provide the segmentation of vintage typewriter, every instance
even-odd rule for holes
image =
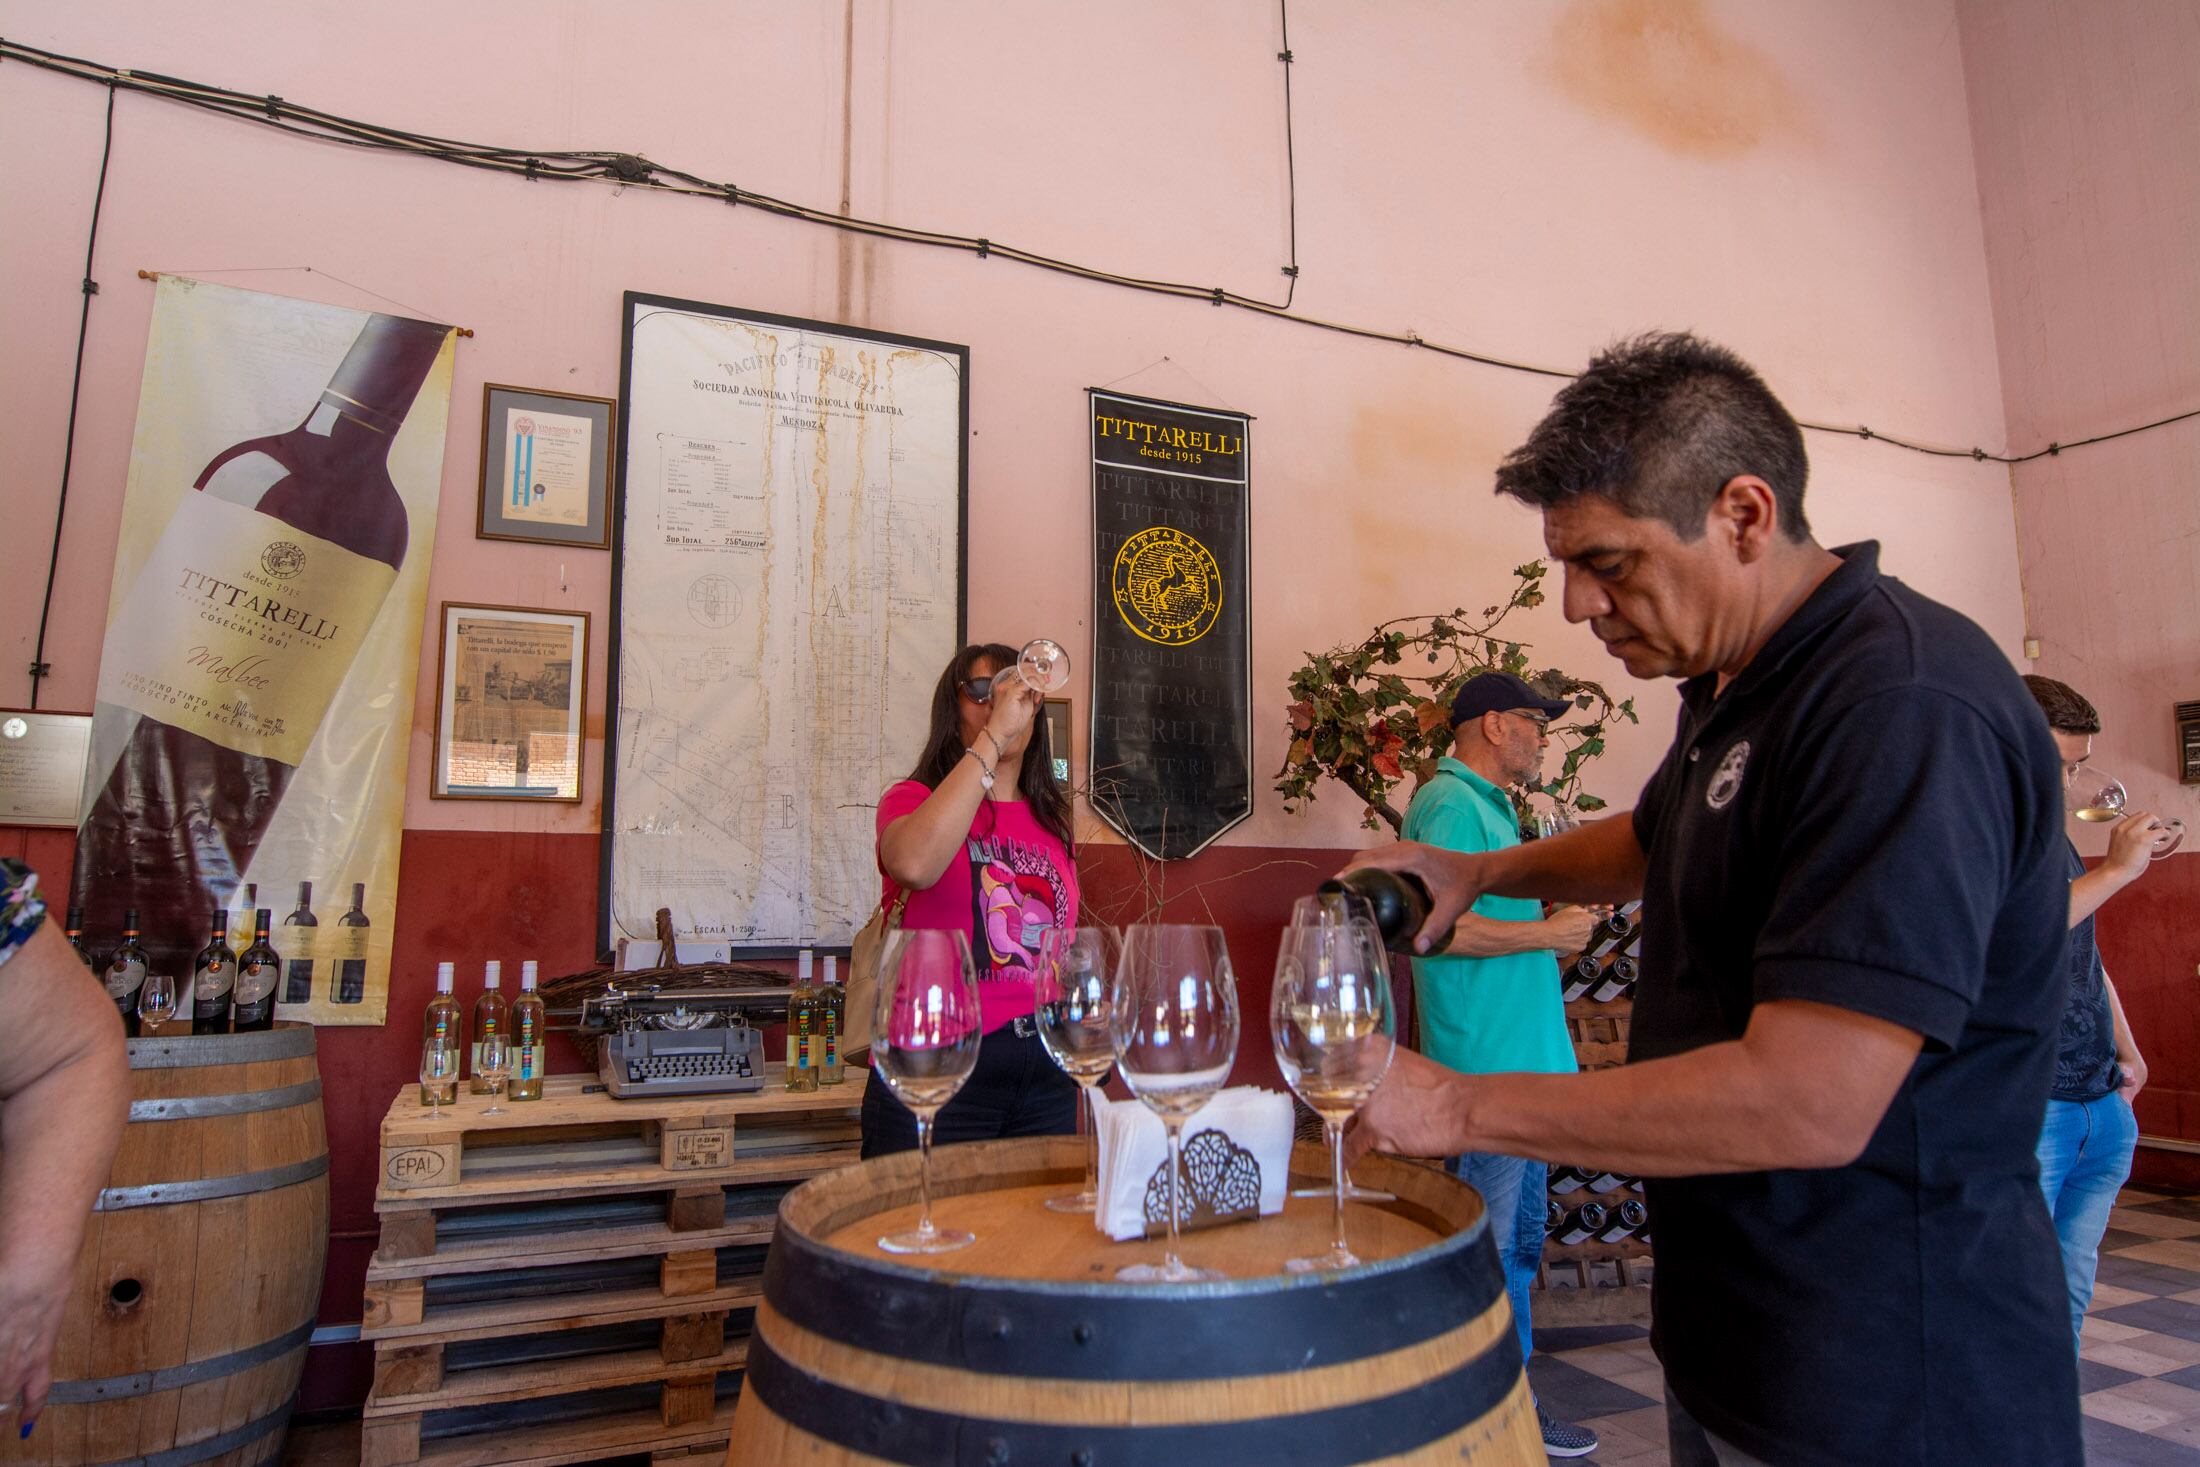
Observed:
[[[616,1098],[673,1094],[710,1094],[759,1090],[765,1084],[765,1060],[760,1031],[751,1021],[776,1022],[782,1019],[791,990],[750,988],[737,991],[669,990],[652,983],[628,988],[614,986],[584,1002],[579,1029],[601,1033],[598,1069],[610,1095]]]

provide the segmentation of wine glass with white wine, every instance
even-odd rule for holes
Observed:
[[[1388,957],[1375,924],[1339,909],[1310,924],[1294,924],[1283,933],[1272,996],[1271,1023],[1274,1052],[1283,1075],[1296,1093],[1323,1118],[1331,1156],[1334,1241],[1328,1253],[1286,1261],[1291,1272],[1337,1270],[1358,1265],[1345,1240],[1345,1204],[1348,1194],[1342,1156],[1343,1129],[1383,1081],[1394,1054],[1394,1023]]]
[[[1284,947],[1288,949],[1290,931],[1348,918],[1375,925],[1375,909],[1368,899],[1347,888],[1299,898],[1295,901]],[[1343,1178],[1344,1200],[1375,1203],[1396,1201],[1393,1193],[1359,1186],[1348,1174]],[[1334,1195],[1333,1183],[1326,1181],[1317,1185],[1292,1189],[1288,1195],[1297,1199],[1328,1199]]]
[[[893,1254],[933,1254],[969,1246],[976,1238],[968,1231],[938,1228],[933,1221],[929,1170],[934,1118],[972,1074],[982,1041],[982,1020],[974,963],[967,935],[961,931],[903,929],[891,935],[882,959],[871,1056],[872,1070],[915,1115],[919,1144],[920,1213],[917,1227],[878,1238],[878,1247]]]
[[[2071,771],[2066,792],[2066,805],[2080,822],[2098,824],[2112,824],[2125,818],[2128,804],[2127,793],[2122,783],[2102,769],[2089,765],[2078,765]],[[2163,833],[2156,836],[2150,859],[2160,859],[2173,853],[2180,845],[2185,833],[2184,823],[2177,819],[2157,819]]]

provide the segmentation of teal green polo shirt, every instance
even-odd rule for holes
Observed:
[[[1547,950],[1484,958],[1437,956],[1412,960],[1423,1053],[1457,1072],[1476,1074],[1508,1072],[1573,1073],[1578,1067],[1566,1027],[1556,955]],[[1414,796],[1402,828],[1405,839],[1458,851],[1490,852],[1519,844],[1516,810],[1506,793],[1459,761],[1447,756]],[[1536,900],[1485,895],[1472,906],[1473,914],[1498,921],[1536,921],[1544,914]]]

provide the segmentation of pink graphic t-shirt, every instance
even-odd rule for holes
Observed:
[[[979,985],[983,1027],[987,1033],[1035,1010],[1032,968],[1046,930],[1076,925],[1079,895],[1075,867],[1064,844],[1035,821],[1027,804],[1020,801],[988,801],[981,805],[962,849],[930,888],[910,893],[901,924],[910,929],[961,930],[969,934]],[[920,781],[906,780],[891,787],[881,799],[875,824],[878,832],[917,809],[932,793]],[[881,870],[886,900],[899,889]]]

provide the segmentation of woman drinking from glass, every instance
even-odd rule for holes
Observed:
[[[973,1075],[937,1115],[934,1136],[939,1143],[1074,1132],[1078,1088],[1047,1056],[1034,1024],[1033,970],[1047,932],[1076,926],[1079,900],[1069,799],[1054,775],[1041,694],[1015,672],[1019,653],[1003,644],[965,646],[935,686],[927,745],[910,777],[885,791],[877,815],[877,855],[887,904],[905,898],[901,927],[964,931],[975,959],[984,1036]],[[881,1084],[866,1089],[862,1115],[862,1155],[866,1158],[916,1147],[916,1117]]]

